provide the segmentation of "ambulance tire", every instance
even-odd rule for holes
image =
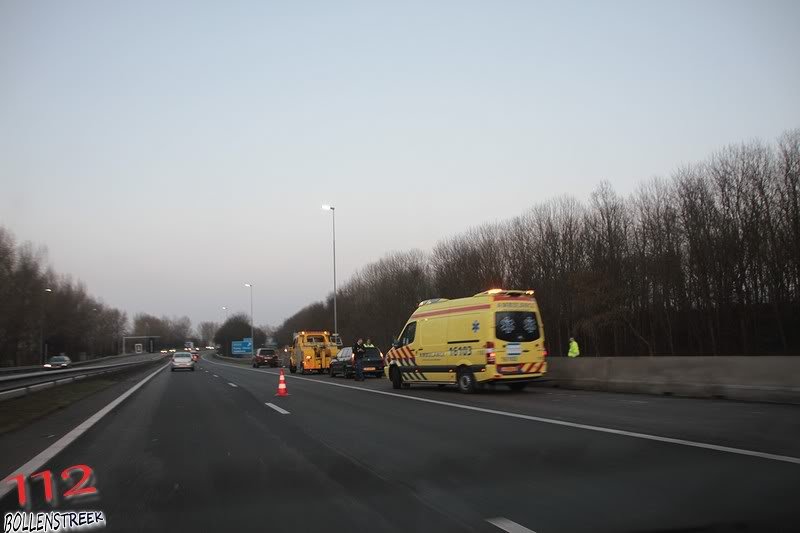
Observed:
[[[328,372],[330,377],[335,377],[335,374],[332,366],[330,366],[328,370],[329,370]]]
[[[519,382],[515,383],[509,383],[508,385],[511,391],[513,391],[518,392],[523,390],[526,388],[527,384],[526,382]]]
[[[402,377],[399,370],[394,366],[390,368],[389,377],[391,381],[393,389],[400,389],[403,384]]]
[[[458,372],[457,382],[459,391],[466,394],[471,394],[475,392],[476,388],[475,378],[472,372],[467,368],[461,368]]]

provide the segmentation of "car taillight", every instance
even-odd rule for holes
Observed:
[[[486,364],[495,364],[496,359],[495,348],[494,343],[488,340],[485,345],[486,355]]]
[[[543,357],[547,357],[548,356],[548,352],[546,348],[543,348],[543,352],[542,353]]]

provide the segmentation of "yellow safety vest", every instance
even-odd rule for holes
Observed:
[[[578,357],[580,354],[579,347],[577,341],[572,340],[569,344],[568,356],[571,357]]]

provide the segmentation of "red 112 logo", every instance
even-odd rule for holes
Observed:
[[[93,471],[91,467],[83,464],[79,464],[67,468],[62,471],[60,477],[65,482],[71,481],[73,472],[80,472],[81,478],[63,493],[64,498],[69,499],[79,496],[93,494],[98,492],[96,487],[92,486]],[[48,504],[52,504],[54,497],[53,490],[55,484],[51,470],[44,470],[30,475],[29,478],[32,481],[41,479],[43,484],[45,500]],[[24,474],[18,474],[7,478],[8,483],[15,482],[17,487],[19,506],[25,508],[28,502],[27,483]]]

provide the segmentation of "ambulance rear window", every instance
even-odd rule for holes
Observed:
[[[497,339],[510,342],[528,342],[536,340],[540,337],[540,330],[537,318],[536,313],[532,312],[518,311],[511,311],[507,312],[497,312],[495,315],[495,335]]]

